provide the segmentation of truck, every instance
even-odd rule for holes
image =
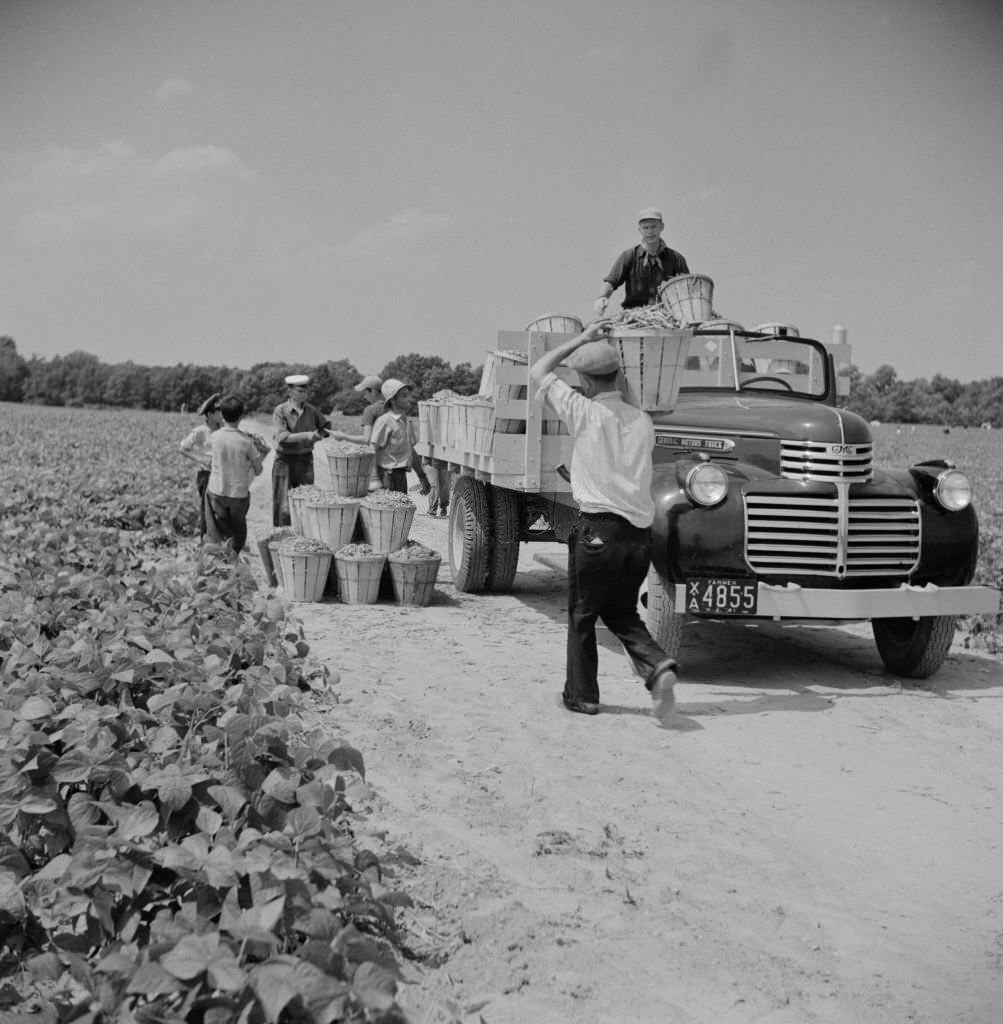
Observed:
[[[673,328],[612,330],[609,341],[621,352],[623,391],[649,413],[654,424],[652,553],[646,588],[646,626],[670,657],[677,656],[686,620],[770,620],[782,623],[839,623],[869,621],[878,653],[889,672],[907,679],[926,679],[940,668],[950,649],[958,616],[998,613],[1001,595],[995,588],[974,585],[980,531],[969,480],[954,464],[936,457],[900,468],[878,467],[869,422],[838,404],[847,387],[848,345],[803,337],[790,325],[770,324],[749,331],[733,321],[714,319]],[[534,392],[528,368],[542,353],[567,339],[568,333],[500,331],[497,347],[487,358],[479,396],[446,395],[419,403],[419,454],[454,473],[448,532],[448,564],[460,592],[506,592],[514,585],[521,543],[566,541],[578,512],[567,481],[573,443],[564,426]],[[562,367],[557,372],[574,386],[575,372]]]

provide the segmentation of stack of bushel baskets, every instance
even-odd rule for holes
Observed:
[[[327,442],[324,446],[330,477],[330,488],[307,485],[291,489],[288,494],[291,527],[275,530],[257,542],[268,580],[296,601],[321,601],[326,593],[350,604],[375,604],[379,598],[382,580],[388,575],[395,597],[400,604],[428,605],[442,559],[436,552],[408,540],[416,508],[407,495],[381,490],[369,491],[374,455],[373,448],[345,442]]]
[[[406,494],[377,489],[361,500],[359,516],[363,541],[347,545],[335,553],[335,564],[340,595],[346,603],[376,603],[379,598],[381,580],[388,568],[395,598],[400,604],[427,605],[431,599],[441,560],[437,553],[420,545],[410,543],[408,537],[415,513],[415,505]]]

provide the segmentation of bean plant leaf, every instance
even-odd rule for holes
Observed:
[[[209,982],[214,988],[224,991],[233,992],[239,991],[247,984],[248,978],[246,973],[235,958],[227,955],[218,957],[209,964],[207,973]]]
[[[340,770],[354,770],[363,778],[365,778],[365,767],[363,755],[356,749],[344,743],[330,752],[328,759],[330,763]]]
[[[163,964],[163,960],[172,955],[167,953],[160,963],[152,962],[140,965],[131,979],[127,987],[127,992],[131,994],[145,996],[150,999],[180,991],[182,987],[177,979],[190,980],[198,976],[198,972],[186,976],[169,971]]]
[[[182,980],[191,980],[201,975],[206,969],[219,947],[219,932],[212,932],[199,935],[186,935],[169,951],[161,956],[160,964],[168,973]]]
[[[225,818],[231,821],[235,819],[247,802],[247,798],[240,790],[235,787],[224,785],[215,785],[208,787],[207,791],[210,797],[218,803]]]
[[[90,754],[85,750],[78,747],[70,750],[61,756],[52,770],[52,778],[57,782],[63,784],[71,784],[85,781],[89,776],[94,763]]]
[[[116,832],[119,837],[129,840],[139,839],[151,834],[158,828],[160,819],[156,808],[151,801],[143,801],[137,805],[120,805],[104,803],[101,808],[115,823],[117,827]]]
[[[397,985],[393,974],[385,968],[372,962],[366,962],[359,965],[353,977],[353,989],[365,1005],[372,1009],[387,1010],[393,1005]]]
[[[271,1022],[277,1022],[286,1005],[299,995],[296,980],[292,969],[293,959],[288,957],[269,960],[255,966],[250,973],[250,983],[259,1000],[267,1020]]]
[[[301,778],[300,773],[293,769],[285,767],[279,767],[272,770],[262,784],[261,789],[268,796],[282,804],[294,804],[296,800],[296,790]]]
[[[33,695],[25,700],[20,709],[20,717],[26,721],[37,721],[48,717],[52,715],[54,711],[54,706],[48,698],[37,695]]]

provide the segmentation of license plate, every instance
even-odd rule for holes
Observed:
[[[688,612],[710,615],[731,616],[742,616],[755,615],[757,611],[758,588],[757,581],[722,578],[702,578],[688,580],[686,584],[686,608]]]

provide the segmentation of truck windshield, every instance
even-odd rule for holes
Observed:
[[[827,391],[829,367],[824,346],[813,340],[760,334],[706,325],[697,328],[689,344],[680,379],[680,390],[724,389],[734,391],[793,394],[817,399],[823,397]]]

